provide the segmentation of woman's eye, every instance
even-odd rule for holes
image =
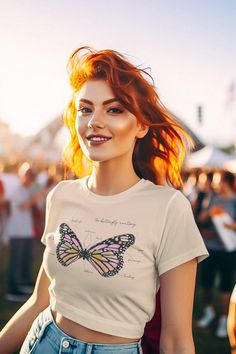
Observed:
[[[115,113],[120,114],[124,112],[124,110],[120,108],[116,107],[113,107],[109,109],[108,112],[111,113]]]
[[[84,114],[89,113],[93,112],[92,111],[90,108],[86,107],[80,107],[77,111],[80,113]]]

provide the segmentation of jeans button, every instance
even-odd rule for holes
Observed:
[[[65,340],[65,342],[64,340],[62,344],[63,348],[68,348],[70,345],[69,341]]]

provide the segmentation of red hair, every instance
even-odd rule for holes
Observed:
[[[124,56],[117,52],[112,50],[106,50],[96,51],[88,47],[81,47],[74,52],[69,58],[68,67],[70,83],[74,93],[72,98],[64,114],[64,121],[70,132],[71,139],[68,145],[64,151],[64,161],[66,166],[73,170],[76,175],[80,177],[85,175],[91,172],[91,162],[84,155],[79,144],[75,124],[76,117],[75,98],[76,94],[86,81],[96,79],[106,80],[122,105],[135,116],[141,122],[149,127],[148,133],[141,139],[137,139],[133,154],[133,164],[135,171],[140,178],[148,179],[157,184],[161,184],[168,183],[175,187],[179,187],[183,184],[180,173],[186,150],[186,143],[190,143],[191,139],[183,128],[174,120],[170,114],[162,104],[155,89],[152,77],[144,70],[131,64]]]

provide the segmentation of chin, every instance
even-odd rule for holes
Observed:
[[[106,157],[93,154],[86,154],[86,157],[93,162],[101,162],[109,160],[109,158],[106,158]]]
[[[92,161],[92,162],[96,162],[103,163],[111,161],[116,159],[119,156],[103,156],[95,155],[89,154],[91,155],[87,155],[88,159]]]

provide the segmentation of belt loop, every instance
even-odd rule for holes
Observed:
[[[91,354],[93,349],[93,344],[87,344],[86,349],[86,353],[84,354]]]
[[[49,319],[44,323],[43,324],[37,336],[39,340],[39,343],[41,339],[45,331],[45,330],[47,327],[47,326],[53,321]]]

